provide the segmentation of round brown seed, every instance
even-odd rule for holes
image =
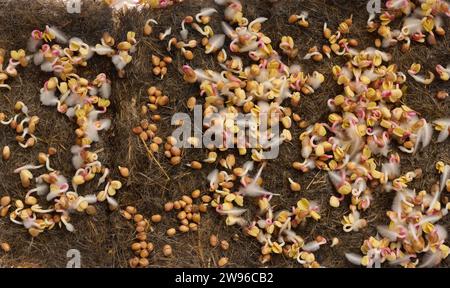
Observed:
[[[161,222],[162,218],[162,216],[158,214],[154,215],[151,216],[151,220],[153,223],[157,223]]]
[[[226,257],[223,257],[219,259],[218,264],[219,267],[223,267],[227,265],[229,261],[230,260]]]
[[[10,252],[11,248],[9,244],[5,242],[2,242],[1,245],[1,249],[5,252],[7,253]]]
[[[166,234],[170,237],[175,235],[176,233],[176,232],[175,228],[169,228],[166,232]]]
[[[212,247],[216,247],[218,244],[218,237],[215,235],[213,233],[210,237],[209,242]]]
[[[172,202],[167,202],[164,206],[165,213],[166,212],[171,212],[169,211],[173,210],[174,206],[174,203]]]
[[[170,245],[166,244],[167,245],[164,245],[163,249],[163,253],[165,257],[169,257],[172,256],[173,250],[172,252],[172,247]]]
[[[229,244],[226,240],[222,240],[220,243],[220,245],[221,249],[225,251],[228,250],[230,245]]]

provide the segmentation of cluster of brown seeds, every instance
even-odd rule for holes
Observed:
[[[0,245],[1,249],[6,253],[10,252],[11,251],[11,247],[9,243],[5,242],[2,242]]]
[[[153,67],[152,71],[154,75],[159,77],[160,76],[162,80],[164,78],[168,71],[167,65],[172,63],[172,58],[168,56],[162,58],[156,55],[152,55],[151,58],[151,60]]]
[[[207,212],[208,203],[211,201],[211,197],[207,195],[201,196],[200,190],[196,189],[191,194],[191,196],[183,195],[180,199],[173,202],[167,202],[164,206],[164,211],[167,213],[172,211],[176,211],[176,217],[179,222],[179,225],[177,229],[173,228],[169,228],[165,233],[170,237],[174,236],[177,232],[177,230],[182,233],[186,233],[190,231],[197,231],[200,224],[202,218],[201,214]],[[196,202],[200,204],[196,204]]]
[[[174,137],[170,136],[166,138],[166,142],[164,145],[164,155],[169,159],[170,163],[174,166],[178,165],[181,163],[182,155],[182,149],[176,146],[177,142],[177,141]]]
[[[155,111],[160,107],[166,106],[169,104],[169,100],[170,100],[168,96],[163,94],[163,92],[159,89],[153,86],[147,90],[149,101],[148,107],[151,111]],[[159,117],[154,117],[154,115],[153,114],[152,120],[159,120]]]
[[[138,213],[136,208],[128,205],[125,209],[120,211],[121,215],[126,219],[131,221],[135,224],[136,237],[130,247],[135,256],[128,261],[131,268],[144,268],[149,266],[149,258],[151,254],[155,249],[154,244],[148,240],[148,233],[153,232],[154,229],[151,225],[151,223],[155,224],[160,223],[163,219],[162,215],[158,214],[151,215],[150,220],[146,219],[143,215]],[[167,236],[172,237],[177,233],[177,230],[182,233],[186,233],[190,231],[197,231],[199,225],[201,220],[201,213],[206,213],[208,204],[211,199],[209,196],[201,196],[202,204],[195,204],[193,200],[200,198],[201,190],[194,190],[190,196],[184,195],[179,200],[172,202],[167,202],[164,206],[164,210],[167,214],[172,211],[177,211],[176,217],[179,222],[180,226],[176,229],[170,227],[166,232]],[[172,257],[173,253],[173,249],[169,244],[165,244],[162,249],[162,254],[166,257]],[[220,244],[222,250],[226,251],[229,247],[228,241],[223,240]],[[219,260],[220,267],[226,264],[223,259]]]
[[[131,245],[131,249],[135,256],[129,260],[129,267],[134,268],[139,267],[144,268],[149,266],[149,259],[150,255],[154,250],[154,244],[148,241],[148,234],[151,230],[151,226],[149,221],[145,219],[143,215],[138,213],[136,208],[132,206],[127,206],[125,209],[120,211],[122,216],[126,219],[134,222],[136,234],[136,238]]]
[[[140,125],[135,127],[132,129],[134,134],[138,135],[140,139],[146,142],[151,139],[153,143],[149,146],[153,152],[157,152],[158,150],[158,145],[162,143],[158,143],[160,138],[155,135],[157,134],[155,134],[158,130],[157,126],[153,123],[148,123],[150,122],[146,119],[142,120],[141,119]]]
[[[160,148],[159,148],[163,143],[163,139],[157,135],[158,129],[157,123],[161,120],[161,116],[156,112],[160,107],[164,107],[168,105],[170,100],[168,96],[163,94],[162,90],[161,90],[154,86],[147,89],[148,98],[148,102],[141,106],[141,116],[146,118],[141,120],[140,125],[133,128],[132,130],[134,134],[138,136],[148,148],[148,152],[153,154],[158,152]],[[152,114],[148,120],[147,114],[149,114],[149,110]],[[147,146],[147,144],[150,140],[150,144]]]

